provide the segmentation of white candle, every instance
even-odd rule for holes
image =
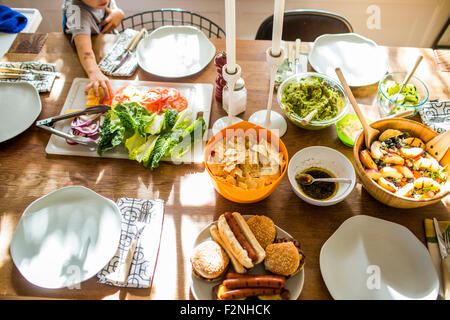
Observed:
[[[285,2],[284,0],[275,0],[274,9],[273,29],[272,40],[272,55],[277,57],[280,53],[281,42],[283,26],[283,22]]]
[[[235,0],[225,0],[225,8],[226,30],[226,41],[227,63],[227,69],[228,73],[233,74],[236,70],[236,61],[235,38],[236,27],[235,14]]]

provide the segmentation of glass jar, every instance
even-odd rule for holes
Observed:
[[[232,105],[233,103],[232,110],[232,115],[235,116],[245,111],[246,110],[247,96],[247,90],[245,86],[245,82],[241,77],[235,82],[235,87],[233,92]],[[223,89],[222,100],[222,105],[225,111],[228,115],[229,91],[228,85],[225,85]]]

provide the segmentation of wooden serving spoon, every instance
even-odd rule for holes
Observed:
[[[340,68],[336,68],[335,70],[338,77],[351,104],[352,104],[353,108],[359,119],[363,127],[365,142],[367,148],[370,148],[371,144],[379,135],[380,131],[371,127],[367,122],[358,105],[354,97],[352,92],[345,79]]]
[[[448,150],[450,145],[450,130],[447,130],[446,132],[438,135],[426,143],[426,151],[434,157],[437,161],[441,161],[441,160],[444,156]]]
[[[413,75],[423,58],[423,56],[421,55],[419,55],[416,60],[415,64],[414,64],[412,69],[408,72],[404,79],[402,83],[399,91],[395,95],[394,99],[390,99],[392,100],[396,103],[399,98],[401,95],[401,93],[406,85],[409,81]]]
[[[301,124],[306,126],[306,125],[310,124],[309,123],[316,114],[318,111],[319,110],[315,109],[314,110],[310,112],[307,116],[300,121]]]

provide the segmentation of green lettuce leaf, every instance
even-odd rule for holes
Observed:
[[[102,128],[100,132],[100,139],[98,144],[97,153],[101,156],[105,152],[114,148],[118,145],[121,144],[124,139],[125,133],[125,128],[122,124],[120,119],[111,109],[107,114],[102,124]]]
[[[144,166],[152,170],[158,167],[160,161],[165,154],[168,147],[169,147],[171,140],[171,133],[166,133],[159,136],[158,137],[155,145],[149,158],[147,158],[144,162]]]
[[[154,148],[159,136],[154,135],[150,135],[146,140],[145,143],[139,146],[137,146],[129,152],[129,159],[131,160],[135,160],[140,163],[147,163],[151,157]]]
[[[200,118],[195,121],[187,128],[182,131],[178,138],[176,143],[172,146],[170,155],[175,158],[180,158],[189,151],[196,141],[201,141],[206,130],[206,124],[203,118]]]

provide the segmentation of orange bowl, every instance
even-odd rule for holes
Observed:
[[[240,122],[223,129],[217,133],[210,139],[205,148],[204,159],[204,164],[209,175],[217,192],[227,199],[234,202],[241,203],[254,203],[262,200],[268,197],[277,187],[283,178],[287,170],[288,164],[288,153],[286,148],[281,139],[269,130],[255,124],[245,121]],[[281,169],[281,175],[271,184],[258,189],[246,190],[236,187],[218,179],[213,175],[208,165],[208,159],[210,156],[213,146],[224,138],[232,136],[244,136],[247,135],[254,135],[258,141],[263,138],[272,144],[272,139],[276,139],[275,143],[278,144],[278,150],[283,154],[285,162]],[[234,130],[232,132],[227,130]]]

